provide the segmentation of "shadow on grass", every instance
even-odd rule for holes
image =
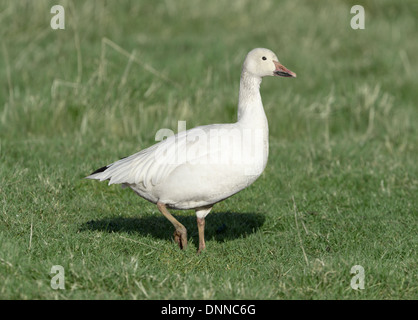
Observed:
[[[150,235],[156,238],[164,239],[168,239],[173,236],[174,229],[173,225],[163,216],[149,216],[145,217],[131,217],[127,218],[121,217],[92,220],[85,223],[80,227],[80,231],[95,231],[129,233],[138,233],[145,236]],[[245,237],[254,232],[263,225],[265,218],[263,214],[245,213],[221,212],[210,213],[206,218],[205,235],[205,240],[213,240],[221,242],[227,240]],[[178,221],[184,225],[188,231],[188,237],[192,237],[194,242],[198,244],[198,236],[196,220],[195,214],[188,216],[178,216],[174,215]]]

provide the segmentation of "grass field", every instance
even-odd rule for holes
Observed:
[[[1,1],[0,5],[0,299],[417,299],[418,155],[418,6],[416,1],[121,1],[19,1]],[[178,120],[186,120],[188,129],[198,125],[236,121],[240,68],[247,52],[256,47],[265,47],[275,51],[284,65],[299,75],[296,79],[266,78],[260,88],[270,128],[270,157],[265,173],[249,188],[216,206],[206,220],[207,251],[197,256],[198,237],[194,211],[173,211],[189,232],[189,248],[181,252],[172,239],[173,227],[158,211],[156,206],[117,186],[84,179],[91,171],[153,144],[155,133],[163,127],[176,131]],[[50,29],[51,7],[57,3],[65,7],[65,30]],[[365,9],[365,30],[352,30],[350,6],[361,3]],[[65,269],[65,290],[52,290],[50,270],[56,264]],[[365,272],[365,290],[353,290],[350,286],[353,265],[361,265]]]

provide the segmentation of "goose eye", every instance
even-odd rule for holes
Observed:
[[[264,56],[263,55],[262,60],[266,60],[268,59]]]

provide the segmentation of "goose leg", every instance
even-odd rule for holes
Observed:
[[[199,239],[199,247],[197,253],[200,254],[205,248],[206,247],[204,238],[205,218],[212,208],[212,206],[206,206],[208,207],[203,207],[196,209],[197,223]]]
[[[180,249],[185,249],[187,246],[187,231],[185,227],[171,215],[164,204],[160,202],[157,202],[157,206],[160,212],[173,224],[175,228],[174,237],[175,242],[179,245]]]
[[[197,221],[198,230],[199,238],[199,247],[197,253],[200,254],[205,248],[204,232],[205,224],[205,218],[199,218],[198,216]]]

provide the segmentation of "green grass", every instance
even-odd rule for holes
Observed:
[[[156,1],[61,1],[66,10],[66,30],[50,29],[50,9],[57,1],[2,1],[0,11],[0,299],[18,299],[417,299],[418,141],[418,42],[416,1],[365,1],[366,30],[350,29],[350,8],[356,1],[297,1]],[[189,248],[181,252],[171,238],[173,229],[154,206],[127,190],[82,178],[93,170],[154,143],[154,134],[163,127],[177,131],[177,121],[186,119],[188,128],[200,125],[235,121],[240,71],[245,54],[254,47],[268,47],[277,53],[282,63],[299,75],[295,80],[266,78],[261,89],[270,128],[270,158],[265,172],[251,187],[216,206],[206,220],[207,251],[196,256],[197,230],[193,211],[173,212],[189,230]],[[350,288],[350,268],[356,264],[365,268],[365,289],[356,291]],[[50,285],[52,265],[65,267],[65,290],[52,290]]]

